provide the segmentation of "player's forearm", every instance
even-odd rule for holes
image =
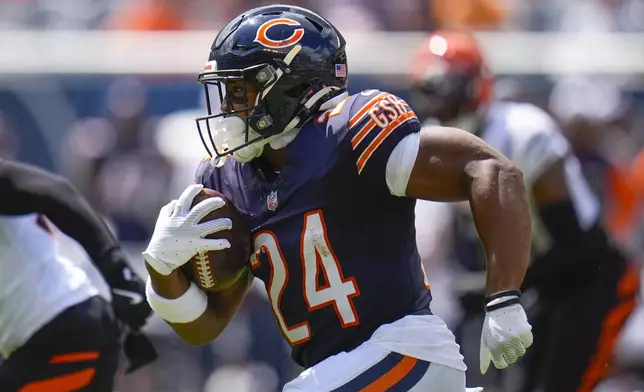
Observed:
[[[182,340],[194,345],[206,344],[217,338],[223,331],[237,312],[252,280],[252,275],[243,277],[232,286],[222,291],[208,293],[208,307],[200,316],[191,322],[183,323],[168,323]],[[177,299],[188,290],[190,283],[187,277],[179,270],[175,270],[167,276],[160,275],[146,264],[152,287],[157,294],[168,299]]]
[[[67,180],[60,176],[29,165],[6,161],[0,161],[0,189],[4,200],[11,201],[0,203],[0,214],[11,215],[19,215],[33,213],[43,214],[64,233],[80,243],[95,262],[99,262],[113,249],[118,247],[118,243],[103,220],[92,208],[79,192],[75,190]]]
[[[473,163],[469,171],[471,180],[470,189],[470,203],[477,230],[485,251],[487,260],[487,274],[486,291],[488,295],[501,291],[519,289],[523,281],[530,258],[531,234],[531,218],[521,171],[509,161],[493,158]]]

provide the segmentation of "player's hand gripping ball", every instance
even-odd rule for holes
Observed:
[[[251,240],[250,231],[247,227],[241,215],[230,201],[222,194],[209,188],[204,188],[193,198],[192,208],[203,200],[214,197],[220,197],[225,201],[225,205],[206,215],[199,223],[205,222],[220,218],[229,218],[232,222],[232,229],[220,231],[204,237],[211,239],[224,239],[229,240],[231,247],[223,250],[199,252],[181,267],[187,277],[201,288],[208,291],[218,291],[228,288],[248,271],[251,252]]]

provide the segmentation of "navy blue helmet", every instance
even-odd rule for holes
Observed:
[[[236,17],[220,31],[212,45],[208,61],[198,79],[205,87],[208,115],[197,119],[197,125],[201,139],[210,155],[219,158],[231,155],[241,161],[248,161],[260,155],[265,145],[294,129],[298,129],[312,117],[322,103],[346,91],[347,81],[347,69],[344,38],[334,26],[322,17],[304,8],[286,5],[273,5],[252,9]],[[215,98],[221,103],[221,112],[213,107]]]

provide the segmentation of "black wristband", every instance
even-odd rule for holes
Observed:
[[[485,298],[484,304],[486,313],[487,312],[495,310],[505,307],[520,303],[519,299],[521,295],[521,290],[505,290],[500,292],[499,292]],[[494,305],[487,305],[491,302],[499,298],[506,297],[509,296],[513,296],[515,297]]]

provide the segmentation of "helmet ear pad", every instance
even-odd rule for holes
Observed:
[[[253,129],[263,136],[272,136],[283,132],[297,113],[303,102],[312,89],[311,83],[299,83],[294,85],[281,77],[264,97],[260,92],[258,104],[262,109],[264,114],[261,116],[255,116],[250,119],[249,123]]]

